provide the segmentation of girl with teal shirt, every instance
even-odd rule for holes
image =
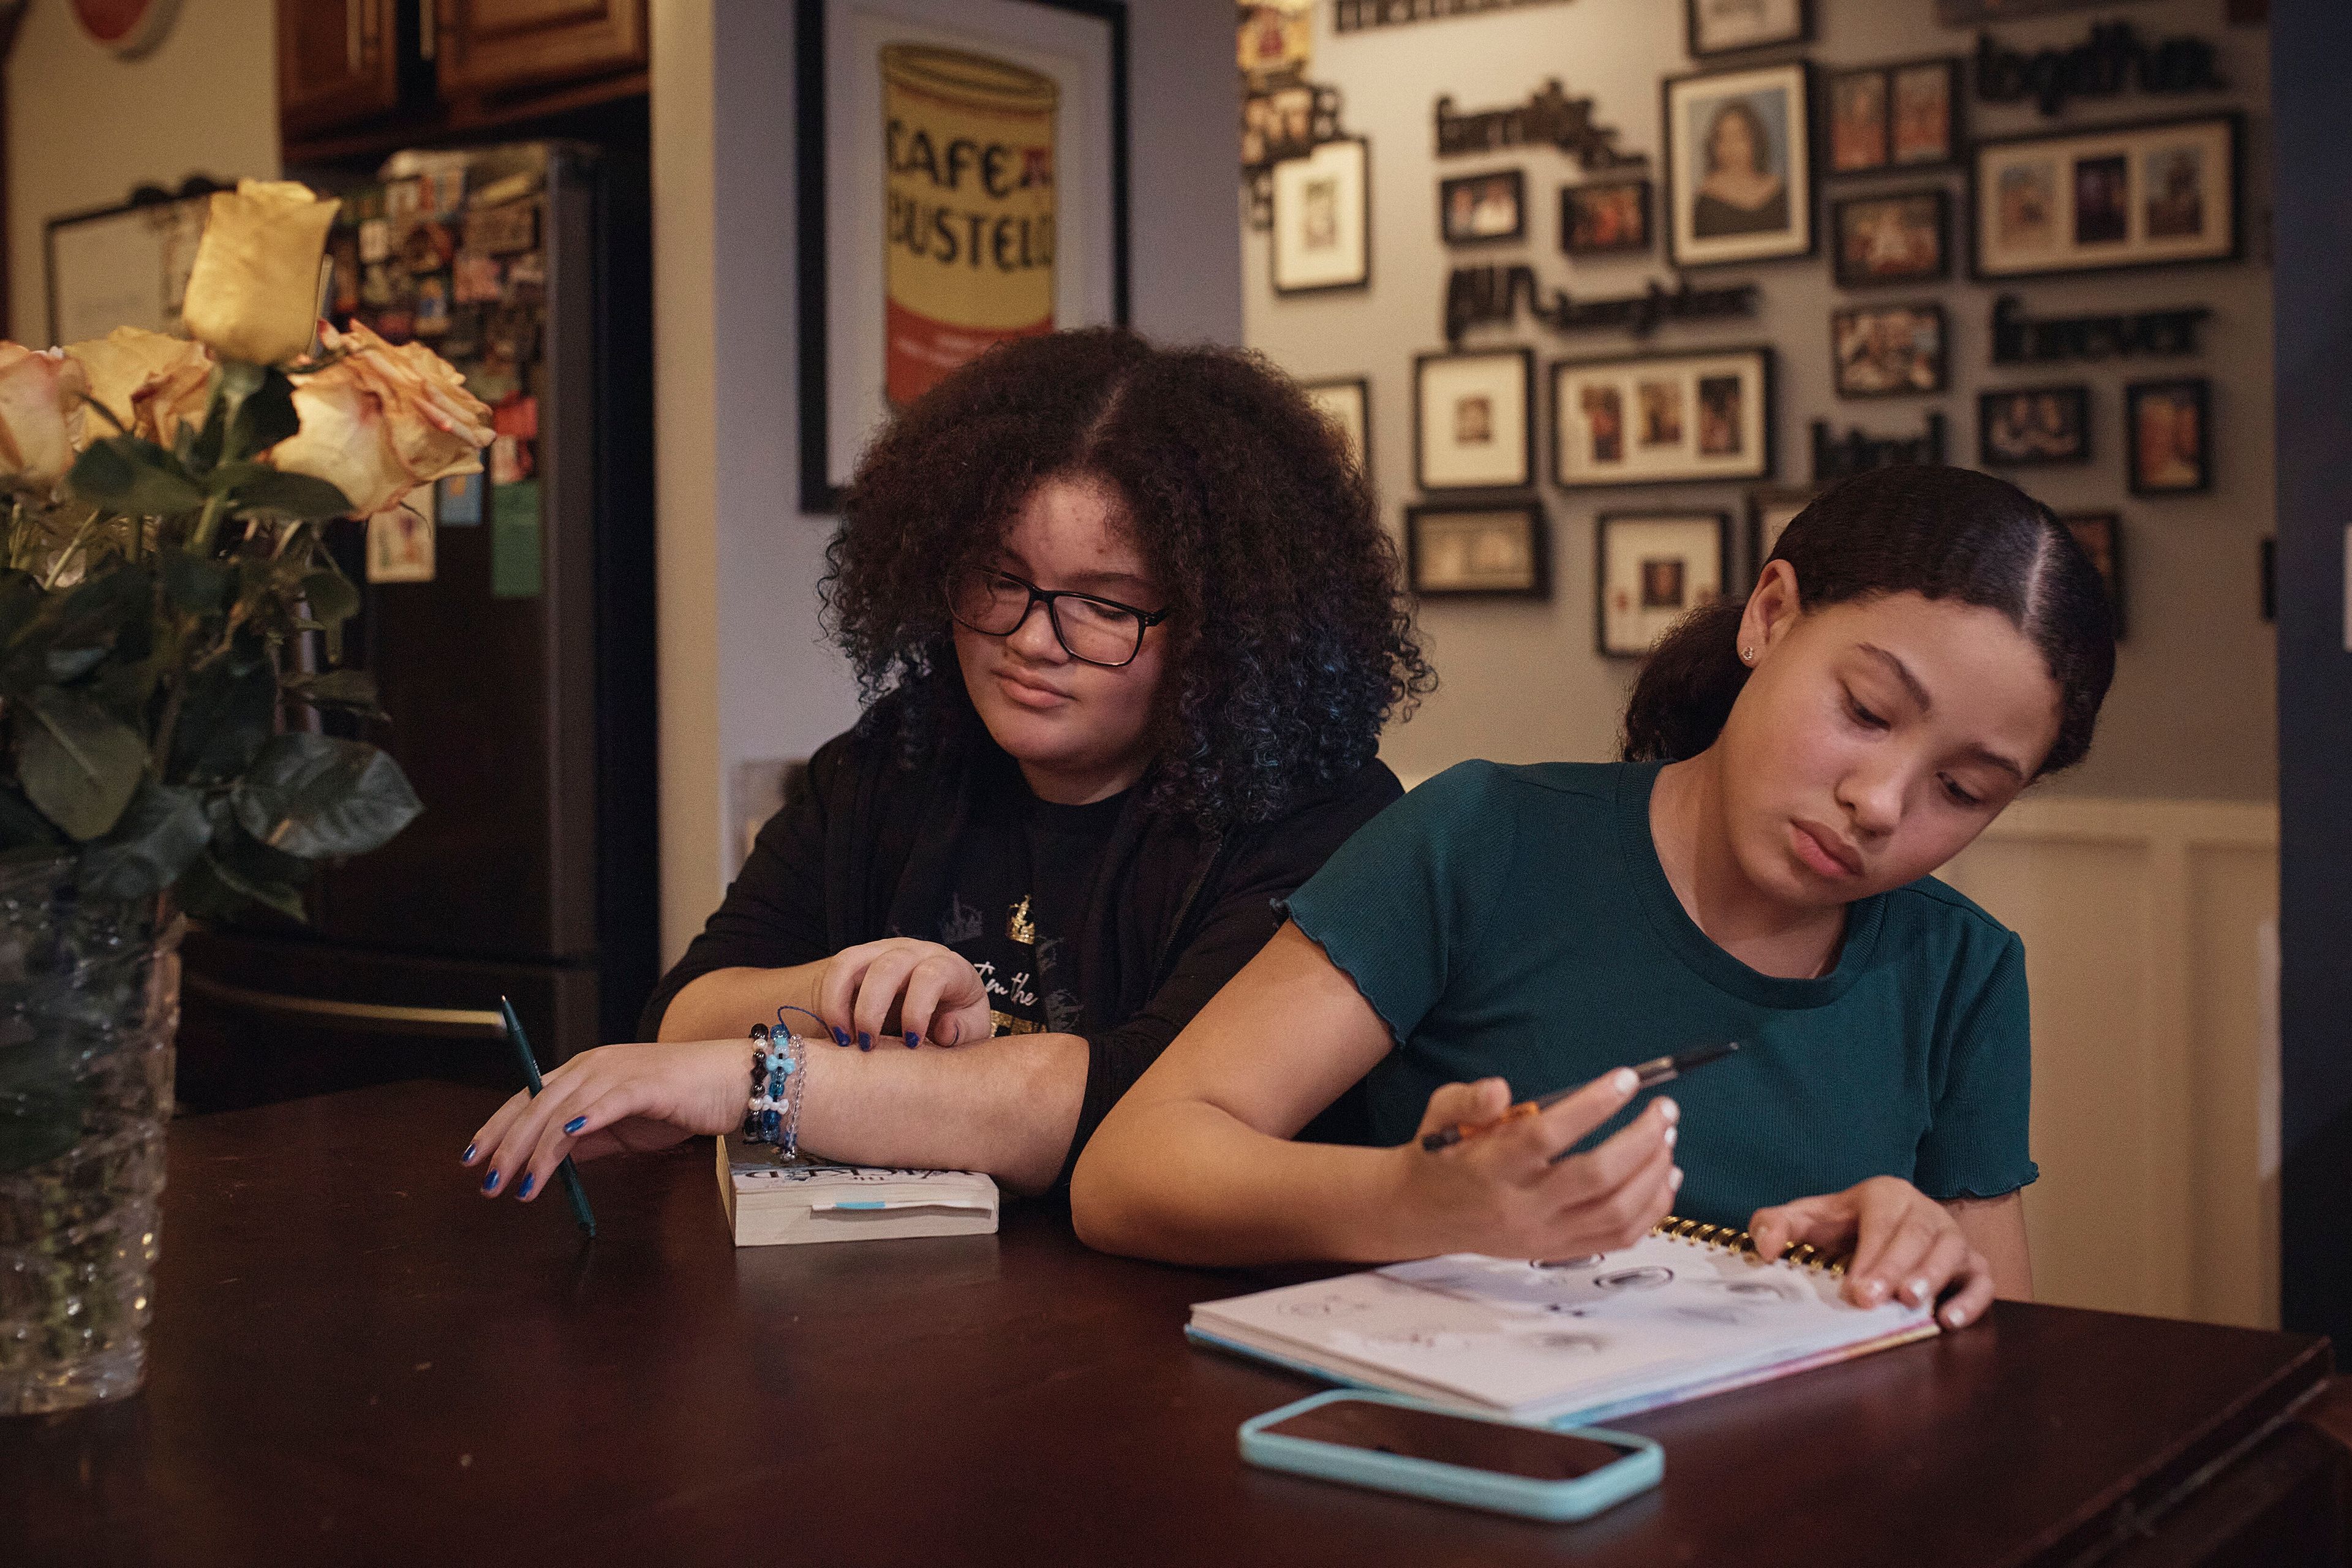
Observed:
[[[2082,760],[2114,669],[2113,629],[2097,571],[2049,510],[2002,481],[1957,468],[1903,468],[1863,475],[1829,489],[1789,525],[1749,597],[1703,607],[1676,625],[1645,665],[1630,702],[1620,763],[1456,766],[1386,809],[1292,897],[1284,928],[1200,1013],[1107,1119],[1074,1173],[1072,1211],[1082,1237],[1105,1249],[1191,1263],[1244,1264],[1305,1258],[1374,1262],[1461,1250],[1544,1258],[1629,1246],[1667,1213],[1748,1228],[1767,1258],[1800,1242],[1853,1254],[1845,1289],[1858,1304],[1938,1300],[1948,1326],[1974,1321],[1993,1297],[2031,1294],[2021,1191],[2037,1173],[2026,1148],[2031,1057],[2023,949],[2015,935],[1933,877],[2031,783]],[[1742,1050],[1645,1097],[1624,1065],[1727,1038]],[[1364,1099],[1376,1147],[1293,1142],[1315,1114],[1349,1093]],[[1554,1107],[1433,1152],[1419,1133],[1497,1118],[1514,1102],[1580,1083]]]

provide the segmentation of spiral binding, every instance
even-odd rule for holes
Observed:
[[[1755,1255],[1756,1249],[1748,1231],[1669,1215],[1654,1227],[1653,1234],[1733,1253]],[[1838,1277],[1845,1273],[1846,1258],[1822,1252],[1809,1244],[1798,1243],[1786,1249],[1779,1261]]]

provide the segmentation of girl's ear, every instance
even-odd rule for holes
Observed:
[[[1772,647],[1796,622],[1801,613],[1795,571],[1786,560],[1769,561],[1748,601],[1738,629],[1738,656],[1750,668],[1759,664]]]

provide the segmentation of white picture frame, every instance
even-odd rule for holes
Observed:
[[[1669,354],[1556,362],[1551,367],[1553,481],[1563,489],[1678,482],[1762,479],[1774,473],[1773,353],[1767,346]]]
[[[1425,492],[1522,489],[1534,483],[1533,354],[1526,348],[1422,354],[1415,359],[1415,486]]]
[[[2242,117],[2233,111],[1979,142],[1972,150],[1969,201],[1973,212],[1970,270],[1980,280],[2071,275],[2135,268],[2236,260],[2242,250]]]
[[[1612,658],[1646,657],[1664,632],[1685,614],[1721,598],[1727,590],[1729,521],[1721,510],[1603,513],[1596,520],[1596,621],[1599,652]]]
[[[1665,228],[1669,258],[1675,267],[1706,266],[1811,256],[1816,247],[1811,70],[1804,61],[1672,77],[1662,84],[1664,142]]]
[[[1282,297],[1367,287],[1370,280],[1369,143],[1363,138],[1345,138],[1320,143],[1306,155],[1276,162],[1271,171],[1270,266],[1273,289]]]

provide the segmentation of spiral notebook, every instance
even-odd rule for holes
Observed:
[[[1634,1247],[1601,1256],[1538,1263],[1458,1253],[1194,1306],[1186,1335],[1196,1342],[1241,1352],[1328,1380],[1408,1394],[1444,1405],[1562,1426],[1590,1424],[1800,1373],[1936,1334],[1931,1306],[1855,1308],[1839,1298],[1843,1265],[1805,1247],[1769,1264],[1757,1258],[1746,1232],[1671,1218]]]

